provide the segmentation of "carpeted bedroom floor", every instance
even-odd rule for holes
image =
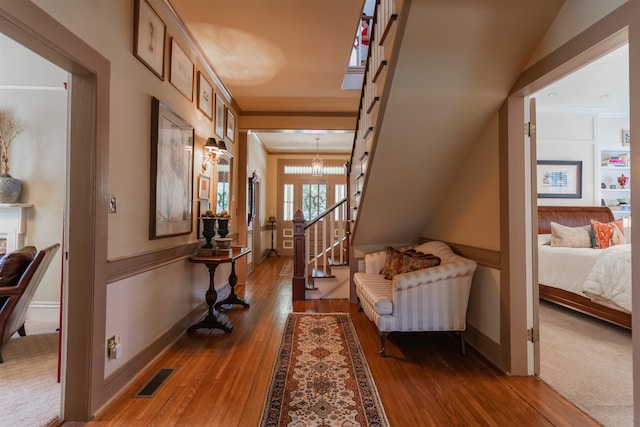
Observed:
[[[632,366],[631,331],[606,323],[541,300],[540,307],[540,338],[541,366],[540,378],[564,396],[605,426],[619,427],[633,426]]]

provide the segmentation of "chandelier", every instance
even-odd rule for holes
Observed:
[[[319,138],[315,138],[316,140],[316,155],[314,159],[312,161],[311,171],[311,175],[316,177],[323,176],[323,162],[318,153],[318,146]]]

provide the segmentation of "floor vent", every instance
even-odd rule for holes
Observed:
[[[157,374],[132,397],[152,397],[169,376],[173,373],[174,369],[164,368],[159,370]]]

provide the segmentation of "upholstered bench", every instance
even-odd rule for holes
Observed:
[[[473,274],[477,266],[476,262],[456,254],[444,242],[431,241],[412,248],[421,254],[430,254],[439,259],[439,265],[413,271],[389,275],[389,249],[364,255],[365,271],[356,273],[353,278],[357,295],[361,308],[369,319],[374,322],[380,332],[381,342],[380,354],[384,357],[386,336],[391,332],[404,331],[464,331],[466,327],[466,314]],[[464,341],[461,336],[462,351],[464,352]]]

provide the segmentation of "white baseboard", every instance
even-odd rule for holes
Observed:
[[[60,317],[60,311],[61,307],[59,302],[33,301],[30,305],[28,309],[26,319],[33,321],[49,321],[54,322],[59,321]]]

